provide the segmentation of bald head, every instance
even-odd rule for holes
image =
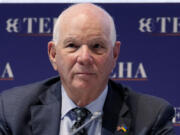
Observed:
[[[82,20],[82,18],[86,18],[86,20],[93,20],[99,23],[96,23],[96,25],[103,25],[109,35],[110,41],[111,39],[112,43],[113,46],[116,40],[116,32],[114,22],[111,16],[103,9],[96,5],[87,3],[83,3],[85,4],[76,4],[71,6],[65,10],[60,14],[54,27],[53,36],[53,41],[57,44],[61,37],[61,34],[63,34],[61,31],[61,30],[63,27],[64,29],[68,22],[72,22],[73,18],[75,18],[79,17],[80,20]]]

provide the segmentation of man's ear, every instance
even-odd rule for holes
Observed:
[[[120,41],[116,41],[114,46],[113,49],[113,55],[116,62],[117,60],[120,52],[120,48],[121,42]]]
[[[49,59],[55,71],[56,69],[57,71],[56,55],[56,50],[55,43],[52,41],[51,40],[48,44],[48,53]]]
[[[120,41],[116,41],[114,46],[113,49],[113,70],[115,68],[118,57],[120,52],[120,48],[121,42]]]

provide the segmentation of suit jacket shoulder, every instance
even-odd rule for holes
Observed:
[[[173,126],[171,122],[173,117],[174,117],[174,110],[172,106],[165,100],[161,98],[144,94],[137,93],[133,92],[129,92],[131,93],[129,98],[131,98],[131,106],[132,110],[135,110],[134,116],[133,116],[136,122],[137,124],[138,122],[139,127],[136,128],[143,127],[141,126],[151,127],[151,130],[155,131],[160,129],[161,128],[166,125],[167,122],[171,123],[171,127]]]
[[[12,88],[4,91],[0,94],[1,98],[1,99],[6,106],[7,103],[8,107],[11,107],[12,105],[12,108],[18,106],[19,106],[19,104],[31,103],[31,104],[36,101],[37,97],[48,90],[49,88],[54,87],[55,84],[56,86],[59,81],[59,77],[55,77],[41,81],[26,85]]]
[[[50,96],[53,95],[60,95],[55,92],[58,92],[56,88],[58,84],[60,85],[59,81],[59,77],[52,78],[38,82],[22,86],[3,91],[0,95],[0,135],[1,135],[1,131],[6,135],[5,132],[9,132],[18,133],[20,131],[8,131],[5,129],[18,130],[22,129],[22,132],[27,134],[31,131],[27,131],[31,129],[26,127],[28,127],[26,122],[30,121],[32,115],[30,111],[32,106],[34,105],[39,106],[37,105],[41,106],[42,105],[41,101],[44,104],[49,104],[59,99],[54,99],[58,96]],[[23,130],[28,130],[26,131],[23,132]],[[20,126],[22,128],[17,128]]]

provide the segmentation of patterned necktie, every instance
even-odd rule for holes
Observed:
[[[90,116],[91,113],[85,108],[75,108],[71,111],[73,111],[76,117],[76,121],[72,127],[72,131],[76,130],[78,128],[83,124],[84,124],[85,121],[88,116]],[[74,135],[88,135],[87,132],[88,131],[84,128],[83,128]]]

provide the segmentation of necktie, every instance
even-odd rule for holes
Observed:
[[[91,113],[85,108],[75,108],[71,111],[73,111],[76,117],[76,121],[72,127],[72,131],[73,131],[78,128],[83,124],[84,124],[84,123],[86,119]],[[75,134],[76,135],[87,135],[87,130],[84,128],[80,130],[80,131]]]

